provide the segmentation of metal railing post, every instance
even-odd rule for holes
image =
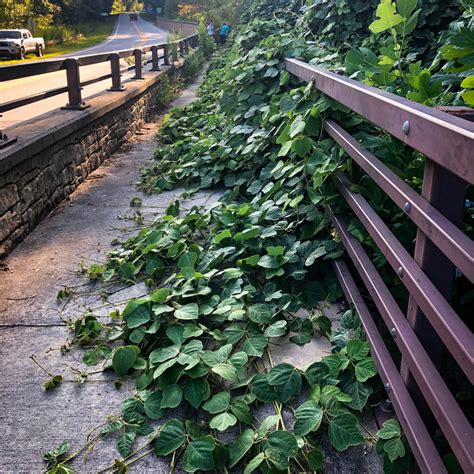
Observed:
[[[68,110],[82,110],[88,107],[82,99],[82,90],[80,78],[79,65],[77,58],[69,58],[65,60],[67,82],[68,92],[68,98],[69,102],[66,106],[61,108]]]
[[[135,49],[133,55],[134,53],[135,65],[135,75],[132,80],[144,80],[143,68],[143,64],[142,60],[143,54],[141,49]]]
[[[120,57],[118,53],[112,53],[110,56],[110,60],[112,80],[112,87],[106,90],[110,91],[114,91],[120,92],[125,90],[124,86],[122,85],[121,80],[122,75],[120,69]]]
[[[159,62],[159,50],[158,46],[152,46],[152,50],[151,48],[152,54],[152,66],[151,71],[161,71],[161,68]]]
[[[167,44],[163,46],[164,52],[164,64],[165,66],[169,66],[170,64],[170,56],[169,45]]]

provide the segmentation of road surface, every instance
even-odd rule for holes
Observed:
[[[128,14],[120,14],[111,36],[105,41],[87,49],[62,56],[58,58],[83,56],[152,45],[166,42],[168,33],[160,29],[138,17],[138,21],[130,21]],[[0,68],[0,102],[2,103],[26,97],[42,92],[66,86],[66,71],[61,71],[10,81],[1,82],[1,66]],[[4,113],[0,120],[0,129],[5,129],[22,121],[30,119],[42,114],[63,106],[67,104],[67,94],[62,94],[57,96]],[[107,62],[80,68],[81,80],[86,81],[110,73],[110,64]],[[109,88],[111,83],[109,78],[108,80],[85,87],[83,91],[83,99]],[[130,72],[121,77],[123,81],[130,80],[134,73]],[[127,66],[126,61],[122,65]]]

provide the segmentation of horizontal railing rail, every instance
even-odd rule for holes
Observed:
[[[68,92],[69,101],[65,108],[73,110],[81,110],[87,107],[82,98],[81,88],[112,78],[112,87],[107,90],[116,92],[124,90],[121,79],[123,73],[135,69],[135,75],[133,79],[139,80],[144,79],[144,65],[152,64],[151,71],[160,71],[161,61],[166,66],[170,66],[170,46],[175,45],[180,56],[184,56],[188,52],[190,47],[196,47],[198,43],[198,35],[194,34],[171,43],[163,43],[137,48],[88,55],[84,56],[45,60],[29,63],[0,67],[0,78],[1,82],[19,79],[61,71],[66,71],[67,86],[50,90],[0,104],[0,114],[9,111]],[[80,68],[82,67],[110,62],[111,72],[82,82],[80,76]],[[120,68],[120,60],[134,57],[134,65],[124,68]],[[146,59],[145,55],[151,52],[151,58]]]
[[[371,237],[410,295],[409,308],[405,316],[363,246],[351,233],[344,219],[328,206],[327,211],[351,262],[402,357],[401,366],[397,367],[359,290],[348,266],[342,259],[334,263],[335,270],[347,299],[353,304],[359,315],[386,390],[422,472],[441,473],[446,471],[430,433],[436,424],[440,427],[464,471],[474,472],[474,433],[471,425],[438,369],[443,357],[448,353],[472,384],[474,380],[474,340],[472,332],[452,307],[451,298],[456,272],[462,272],[469,281],[474,282],[474,243],[461,229],[463,220],[466,188],[474,183],[474,123],[462,118],[474,115],[467,110],[451,109],[436,110],[295,59],[286,59],[286,69],[304,81],[313,82],[317,89],[425,156],[425,171],[421,195],[365,148],[335,121],[327,119],[324,123],[324,130],[415,224],[418,230],[414,257],[409,253],[363,196],[354,191],[348,175],[335,175],[333,180],[337,190]]]

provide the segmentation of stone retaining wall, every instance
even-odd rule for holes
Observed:
[[[90,108],[80,112],[74,111],[55,111],[16,126],[7,131],[10,136],[18,136],[18,143],[0,152],[0,257],[4,256],[18,243],[52,210],[81,184],[89,174],[126,142],[148,122],[153,120],[160,111],[157,106],[157,96],[162,75],[174,72],[170,68],[166,72],[148,73],[146,80],[126,84],[127,91],[119,93],[102,93],[89,100]]]

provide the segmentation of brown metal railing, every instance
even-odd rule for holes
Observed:
[[[465,472],[474,472],[474,433],[471,425],[437,369],[446,349],[472,384],[474,380],[474,339],[471,331],[453,309],[450,302],[456,271],[461,271],[470,281],[474,282],[474,243],[461,229],[464,213],[466,187],[474,183],[474,123],[454,115],[422,105],[294,59],[286,59],[287,71],[306,81],[314,81],[316,88],[426,156],[422,195],[420,195],[365,148],[335,121],[327,119],[324,124],[325,131],[418,227],[415,252],[413,258],[362,195],[355,192],[347,175],[338,175],[333,178],[336,188],[367,231],[409,292],[410,298],[407,316],[403,313],[361,244],[351,233],[344,219],[328,206],[327,211],[350,259],[402,356],[401,367],[396,366],[348,267],[343,260],[336,261],[334,266],[345,295],[358,311],[386,390],[422,472],[439,473],[447,472],[430,434],[430,416],[438,424]]]
[[[164,43],[140,48],[88,55],[75,58],[55,59],[38,61],[33,63],[29,63],[0,67],[1,82],[66,70],[67,85],[23,98],[0,104],[0,114],[30,104],[50,98],[68,92],[68,104],[63,108],[73,110],[82,110],[88,106],[82,98],[82,88],[108,79],[112,79],[112,86],[107,91],[124,91],[121,78],[123,73],[131,70],[135,71],[134,80],[144,80],[144,65],[151,64],[151,71],[160,71],[161,60],[165,66],[171,65],[169,45],[176,44],[179,53],[182,57],[189,51],[190,47],[196,47],[198,43],[198,35],[194,34],[172,43]],[[96,64],[110,62],[111,73],[85,81],[80,80],[80,67]],[[120,59],[134,57],[134,65],[124,68],[120,68]],[[0,127],[0,149],[8,144]],[[151,58],[145,60],[145,55],[151,52]]]

